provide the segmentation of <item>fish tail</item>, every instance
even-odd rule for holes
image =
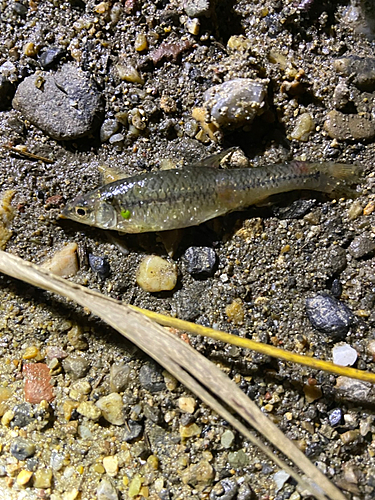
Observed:
[[[315,173],[318,179],[318,185],[314,189],[340,197],[350,198],[357,197],[359,193],[356,191],[355,187],[359,182],[364,169],[360,166],[333,162],[317,163],[300,162],[296,161],[295,163],[295,167],[304,171],[308,174]]]

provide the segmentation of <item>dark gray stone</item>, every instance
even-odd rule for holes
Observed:
[[[42,52],[38,59],[40,65],[45,69],[49,69],[59,61],[65,53],[64,49],[60,47],[52,47]]]
[[[348,332],[351,326],[354,324],[355,318],[351,310],[342,302],[328,295],[323,294],[307,299],[306,302],[306,307],[307,315],[314,328],[335,338],[343,338]]]
[[[375,248],[375,244],[374,240],[366,236],[357,236],[351,243],[348,250],[351,255],[356,259],[359,259],[373,252]]]
[[[209,500],[232,500],[236,495],[239,488],[237,481],[233,478],[225,478],[219,482],[215,484],[210,493]]]
[[[81,138],[91,133],[98,127],[103,109],[101,95],[88,75],[73,64],[65,64],[59,71],[54,73],[38,72],[26,78],[19,86],[13,100],[13,107],[22,113],[25,118],[56,140],[71,140]]]
[[[312,208],[316,205],[316,200],[310,199],[312,200],[306,200],[300,199],[296,200],[286,207],[278,207],[276,206],[272,207],[272,211],[277,218],[281,220],[290,219],[299,219],[303,217],[310,212]]]
[[[88,360],[82,356],[78,354],[71,354],[61,362],[66,373],[68,373],[72,379],[76,380],[84,377],[87,373],[89,371],[90,365]]]
[[[141,423],[133,421],[134,420],[128,420],[126,425],[127,429],[124,434],[123,439],[126,442],[130,443],[139,438],[143,433],[143,426]]]
[[[34,419],[33,409],[30,403],[22,403],[13,407],[14,417],[11,422],[11,427],[16,427],[23,428],[30,424]]]
[[[192,246],[187,249],[184,255],[184,259],[187,265],[187,271],[195,277],[208,277],[213,275],[214,273],[217,261],[217,257],[215,252],[212,248],[208,247],[198,247]]]
[[[13,85],[9,82],[7,78],[1,75],[0,76],[0,111],[4,110],[10,107],[11,103],[14,93],[15,90]]]
[[[10,448],[11,453],[17,460],[24,461],[35,454],[36,448],[35,444],[29,439],[26,439],[21,437],[17,437],[12,441]]]
[[[342,292],[342,285],[339,279],[334,279],[331,286],[331,293],[334,297],[338,299],[341,296]]]
[[[346,252],[343,248],[333,245],[328,251],[326,255],[325,263],[325,267],[328,275],[333,276],[340,274],[347,266]]]
[[[152,393],[158,392],[163,390],[166,388],[163,376],[162,375],[160,366],[153,363],[149,363],[142,366],[139,373],[139,379],[141,386]]]
[[[104,257],[100,256],[96,256],[92,254],[89,254],[89,263],[92,270],[93,271],[102,279],[104,279],[108,277],[110,273],[110,266],[108,260]]]

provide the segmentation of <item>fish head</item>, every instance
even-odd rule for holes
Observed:
[[[104,200],[102,200],[96,196],[81,195],[67,203],[60,216],[62,218],[67,218],[87,225],[94,226],[104,229],[111,229],[116,226],[117,218],[115,210],[111,204]]]

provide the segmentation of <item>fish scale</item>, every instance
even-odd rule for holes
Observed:
[[[197,225],[218,216],[256,204],[261,203],[272,195],[295,190],[311,190],[340,195],[352,195],[351,185],[357,182],[361,170],[359,166],[333,163],[313,163],[298,161],[264,167],[250,168],[221,169],[203,165],[153,172],[118,180],[98,188],[91,192],[79,196],[65,207],[62,216],[90,225],[127,233],[137,233],[177,229]]]

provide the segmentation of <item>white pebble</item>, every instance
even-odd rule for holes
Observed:
[[[352,366],[356,362],[358,355],[357,351],[347,344],[337,344],[332,348],[333,363],[342,366]]]
[[[158,256],[148,256],[143,259],[137,271],[136,280],[139,286],[144,290],[150,292],[157,292],[165,290],[171,290],[176,286],[177,280],[177,269],[176,265]]]
[[[282,470],[280,470],[273,475],[273,479],[275,483],[276,486],[275,491],[276,493],[281,490],[284,485],[289,478],[290,476],[286,471]]]
[[[63,277],[67,277],[75,275],[78,271],[77,249],[78,247],[76,243],[69,243],[60,250],[55,253],[52,258],[44,262],[41,267],[59,276]]]

